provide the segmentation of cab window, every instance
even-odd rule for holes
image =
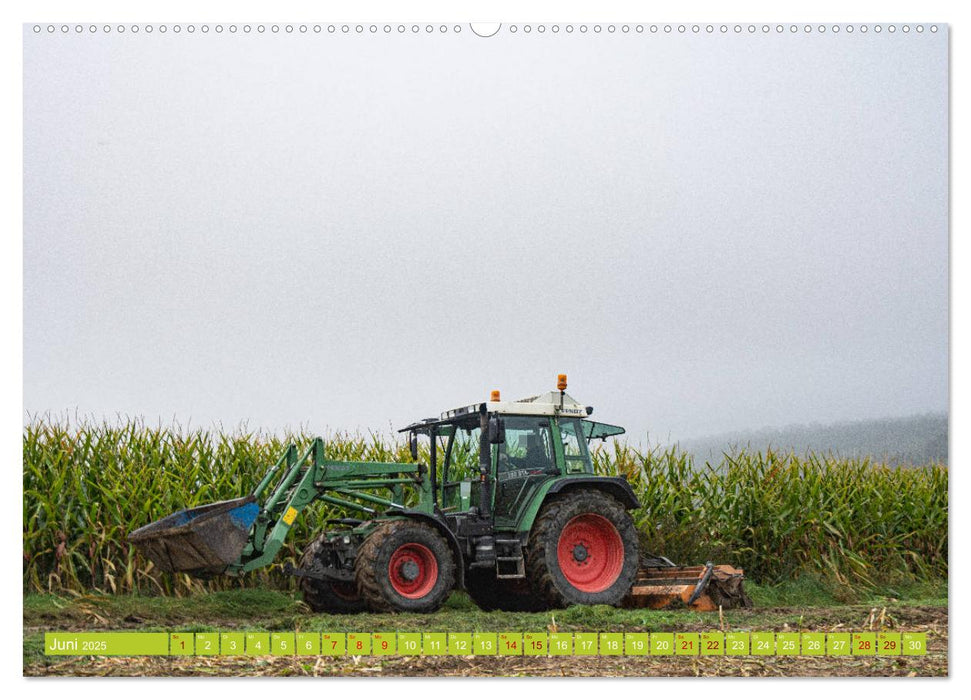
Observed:
[[[499,474],[523,470],[530,472],[545,471],[552,471],[554,467],[550,423],[548,418],[535,418],[514,416],[504,418],[505,432],[505,442],[499,446],[498,467]]]
[[[467,429],[456,426],[449,448],[443,477],[443,481],[459,481],[477,476],[479,471],[480,428]]]
[[[558,423],[564,454],[566,473],[573,473],[592,472],[592,468],[583,431],[579,420],[573,419],[559,419]]]

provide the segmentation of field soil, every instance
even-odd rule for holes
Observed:
[[[226,592],[180,598],[127,596],[83,596],[67,598],[33,595],[24,599],[24,646],[23,669],[24,676],[283,676],[318,677],[377,676],[555,676],[726,676],[759,677],[946,676],[948,672],[948,610],[946,597],[905,601],[888,598],[848,604],[776,604],[718,614],[675,611],[621,610],[603,606],[577,607],[550,613],[485,613],[472,606],[463,594],[456,594],[440,612],[431,615],[369,614],[350,616],[314,615],[298,600],[287,594],[252,590]],[[844,632],[894,630],[928,633],[928,655],[919,657],[760,657],[447,657],[164,657],[44,657],[43,633],[53,631],[258,631],[497,631],[700,632],[709,631]]]

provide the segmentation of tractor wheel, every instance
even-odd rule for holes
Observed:
[[[455,584],[455,561],[449,545],[433,527],[413,520],[393,520],[377,526],[364,542],[356,556],[356,577],[359,589],[368,606],[375,611],[430,612],[437,610],[449,596]]]
[[[527,549],[527,569],[528,579],[537,597],[552,607],[565,607],[576,604],[596,604],[619,605],[634,583],[638,566],[638,537],[632,520],[623,506],[616,500],[603,492],[591,490],[577,490],[558,497],[544,505],[532,528]]]
[[[339,614],[356,613],[366,611],[366,606],[358,591],[356,581],[324,581],[304,577],[300,577],[300,586],[305,603],[315,612]],[[300,568],[308,569],[319,555],[322,544],[325,540],[325,536],[321,536],[310,545],[304,552],[300,561]]]
[[[547,608],[534,594],[526,581],[498,579],[494,570],[470,569],[465,576],[466,591],[479,608],[485,611],[498,610],[512,612],[539,612]]]

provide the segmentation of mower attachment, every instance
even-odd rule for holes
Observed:
[[[728,565],[714,565],[710,562],[703,566],[686,567],[676,566],[644,566],[638,572],[637,577],[625,602],[625,607],[660,609],[673,609],[685,607],[700,611],[715,611],[720,608],[727,609],[753,606],[743,589],[744,571]]]
[[[179,511],[162,519],[138,529],[129,535],[128,540],[161,570],[167,572],[189,572],[195,575],[207,576],[222,573],[228,565],[238,560],[249,538],[250,530],[260,510],[253,495],[242,498],[215,503]]]

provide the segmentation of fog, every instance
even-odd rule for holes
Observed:
[[[61,412],[268,429],[387,429],[487,397],[492,388],[513,399],[553,389],[557,373],[568,373],[571,393],[605,421],[627,426],[630,438],[666,441],[765,426],[834,422],[947,410],[948,398],[948,121],[947,33],[701,34],[502,32],[486,40],[469,32],[315,34],[35,33],[24,27],[24,412]]]

